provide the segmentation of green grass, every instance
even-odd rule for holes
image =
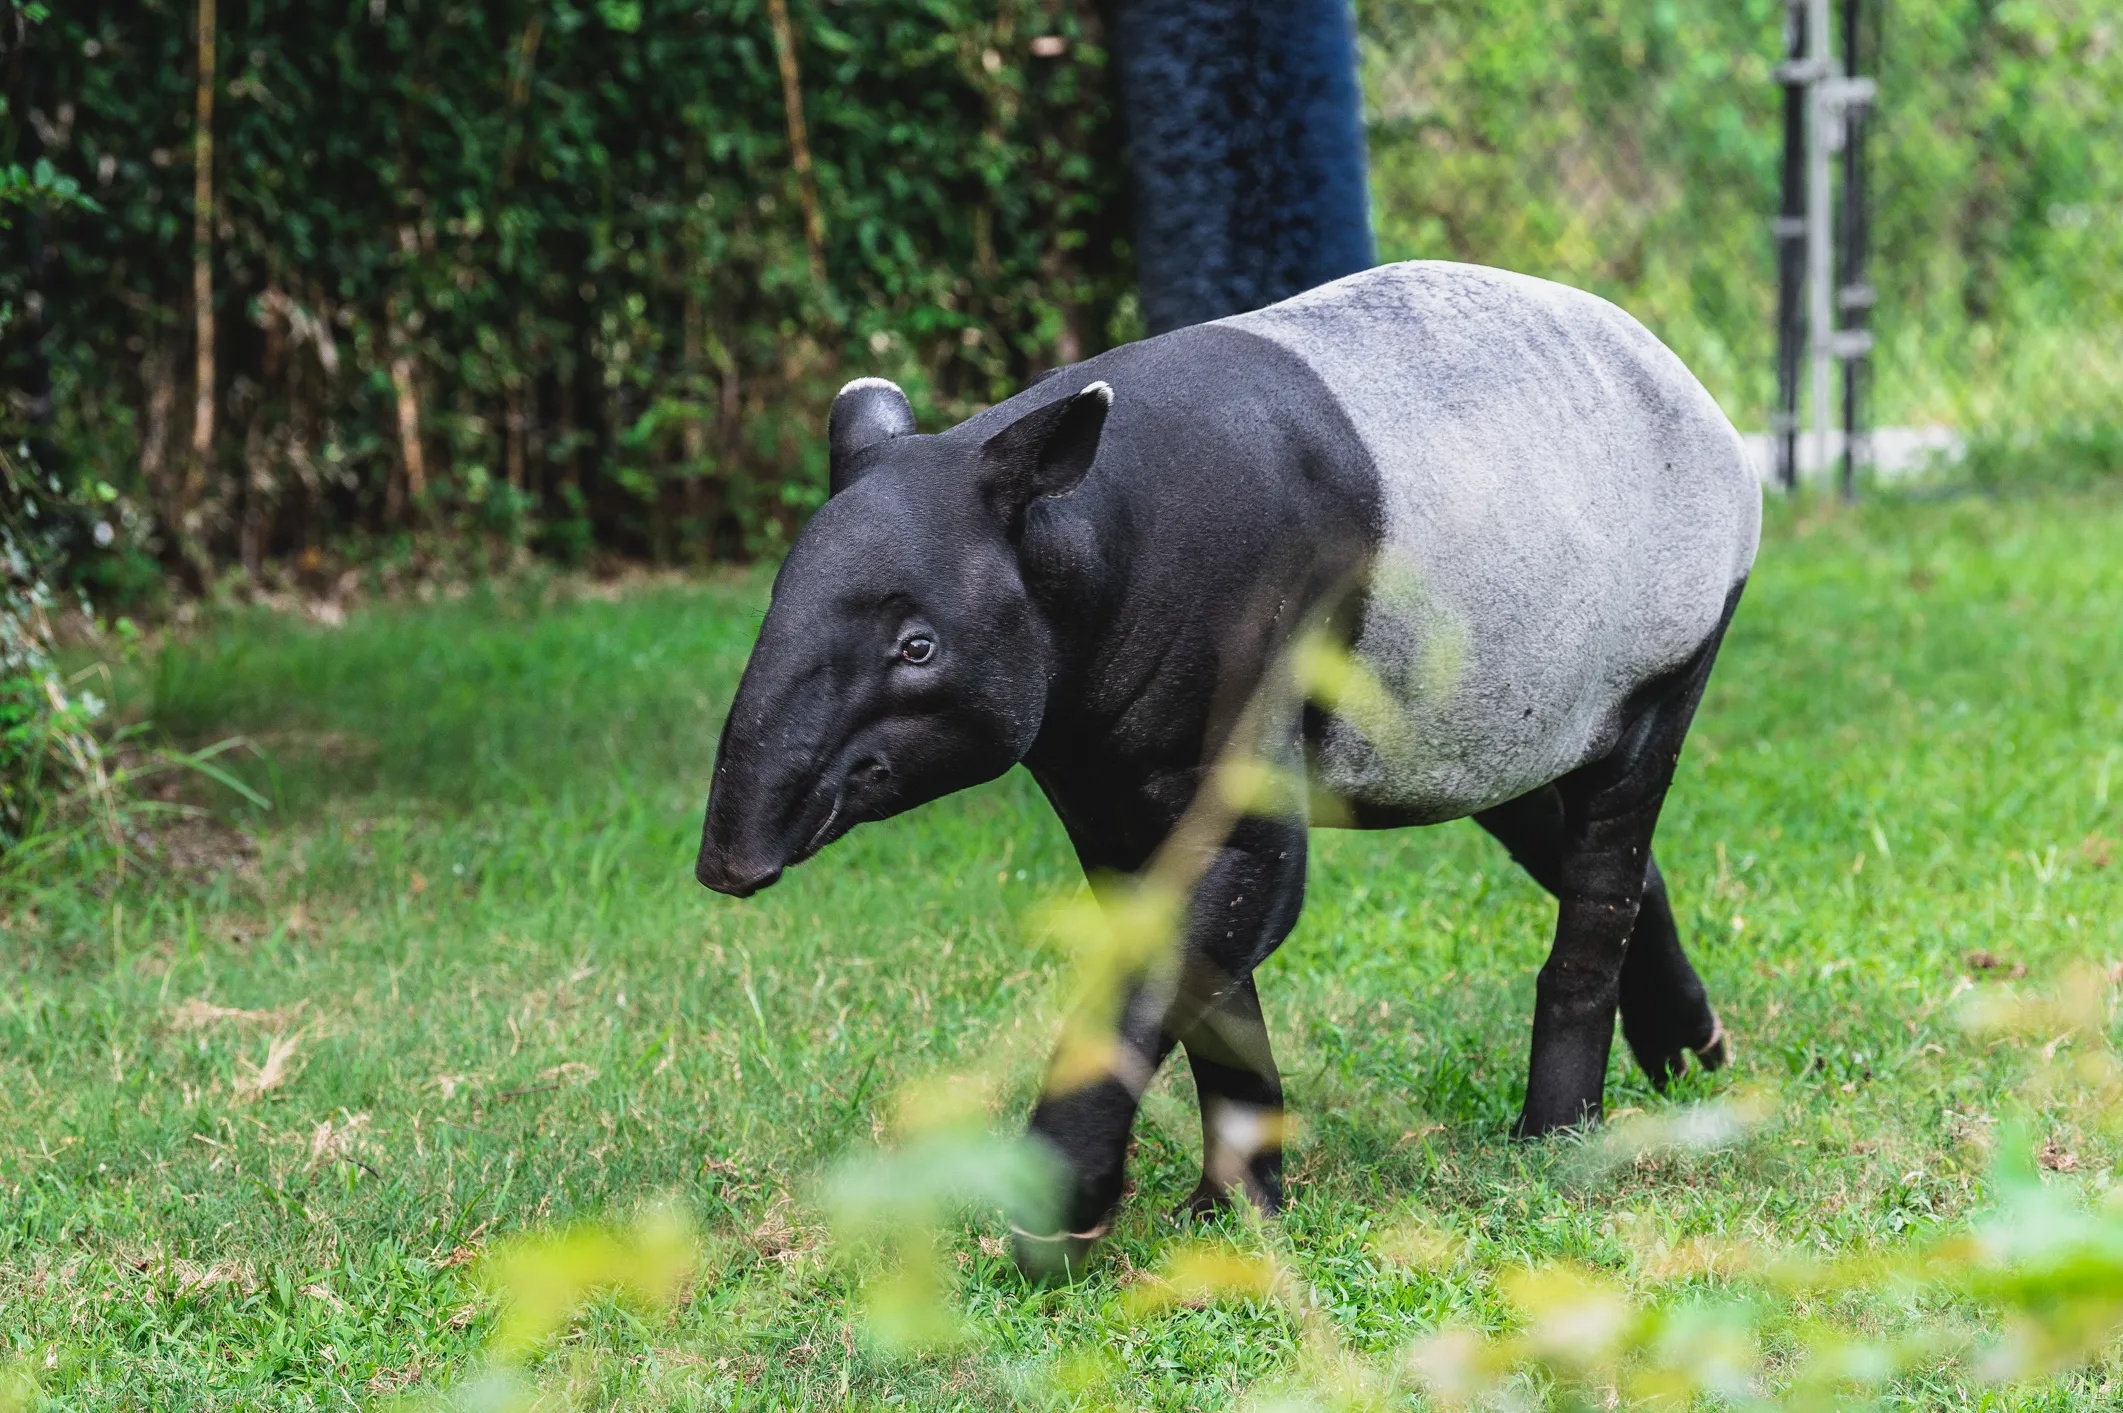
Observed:
[[[904,1094],[954,1073],[985,1078],[999,1129],[1022,1122],[1071,966],[1030,919],[1079,880],[1059,828],[1022,774],[855,835],[749,903],[708,896],[689,877],[716,729],[765,599],[760,577],[590,595],[519,591],[367,611],[337,630],[259,614],[221,619],[118,677],[120,703],[192,743],[244,731],[268,753],[242,767],[277,808],[228,815],[256,841],[197,825],[166,838],[154,876],[102,891],[56,883],[9,903],[0,1005],[0,1359],[27,1357],[57,1409],[339,1407],[477,1378],[494,1310],[456,1254],[512,1232],[673,1195],[706,1235],[708,1265],[673,1317],[599,1304],[546,1368],[587,1402],[643,1407],[1041,1406],[1095,1350],[1123,1406],[1224,1407],[1292,1376],[1299,1324],[1275,1303],[1224,1302],[1138,1319],[1120,1296],[1183,1232],[1164,1215],[1194,1182],[1195,1120],[1183,1069],[1148,1098],[1127,1211],[1092,1278],[1071,1290],[1027,1292],[995,1252],[993,1214],[974,1213],[945,1236],[967,1343],[916,1357],[874,1345],[820,1216],[819,1177],[886,1131]],[[1316,833],[1308,914],[1262,982],[1302,1129],[1280,1241],[1351,1348],[1380,1356],[1447,1321],[1502,1327],[1501,1273],[1565,1257],[1664,1299],[1717,1290],[1717,1278],[1669,1273],[1654,1249],[1700,1235],[1817,1253],[1903,1247],[1956,1224],[1982,1199],[1988,1137],[2027,1068],[2024,1047],[1970,1039],[1950,998],[2023,965],[2036,985],[2123,953],[2123,499],[2113,496],[1899,505],[1773,521],[1666,812],[1660,851],[1694,955],[1740,1047],[1734,1070],[1658,1099],[1615,1049],[1610,1112],[1759,1091],[1771,1113],[1737,1146],[1591,1169],[1576,1143],[1507,1144],[1551,906],[1471,824],[1379,835]],[[2120,1152],[2101,1127],[2062,1107],[2037,1117],[2072,1186],[2105,1191]],[[1411,1212],[1466,1239],[1461,1259],[1424,1269],[1387,1260],[1378,1238]],[[1892,1387],[1899,1406],[2000,1407],[1968,1369],[1950,1362]],[[2114,1407],[2110,1367],[2003,1399],[2030,1408]],[[1864,1329],[1929,1318],[1882,1295],[1814,1310]],[[296,1038],[283,1083],[253,1092],[274,1036]]]

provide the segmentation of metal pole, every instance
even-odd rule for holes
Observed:
[[[1868,378],[1872,335],[1867,325],[1876,292],[1865,278],[1869,241],[1869,214],[1865,141],[1868,109],[1874,94],[1874,79],[1858,77],[1860,69],[1877,58],[1863,47],[1861,0],[1841,0],[1841,27],[1845,66],[1850,76],[1841,83],[1838,106],[1843,128],[1843,169],[1841,215],[1841,261],[1844,281],[1836,294],[1842,324],[1834,350],[1843,362],[1845,443],[1840,487],[1845,500],[1855,498],[1855,469],[1861,458],[1859,444],[1864,434],[1863,396]],[[1875,18],[1880,1],[1874,0]]]
[[[1776,73],[1784,89],[1784,139],[1779,212],[1774,225],[1778,267],[1777,340],[1777,400],[1771,419],[1778,482],[1788,491],[1796,488],[1799,387],[1804,336],[1806,99],[1810,70],[1804,0],[1790,0],[1786,12],[1786,61]]]
[[[1815,61],[1812,72],[1808,156],[1807,259],[1813,394],[1812,427],[1816,466],[1825,469],[1828,461],[1834,333],[1831,156],[1837,118],[1830,101],[1828,80],[1836,71],[1830,51],[1829,0],[1806,0],[1808,44]]]

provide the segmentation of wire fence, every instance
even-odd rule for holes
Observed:
[[[1793,461],[1810,473],[1841,459],[1843,417],[1831,396],[1825,439],[1781,456],[1782,413],[1816,421],[1809,370],[1816,326],[1824,354],[1870,342],[1867,367],[1848,370],[1861,420],[1895,433],[1873,449],[1886,470],[1911,470],[1974,439],[2037,440],[2052,430],[2111,424],[2123,367],[2116,326],[2123,255],[2123,191],[2117,176],[2123,133],[2112,108],[2123,86],[2111,15],[2092,3],[2016,9],[1913,0],[1648,8],[1581,0],[1375,0],[1362,6],[1375,216],[1383,258],[1438,255],[1501,265],[1591,288],[1634,312],[1683,356],[1744,432],[1760,435],[1764,479],[1778,479]],[[1821,184],[1856,194],[1809,244],[1804,221]],[[1809,255],[1827,277],[1808,295]]]

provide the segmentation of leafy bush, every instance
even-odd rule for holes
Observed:
[[[0,859],[13,853],[42,820],[52,797],[102,777],[101,753],[89,729],[102,708],[93,697],[69,695],[54,666],[51,614],[56,600],[49,580],[82,531],[80,508],[67,483],[38,464],[51,455],[39,436],[50,409],[48,389],[32,386],[26,422],[10,408],[0,409],[0,435],[9,444],[0,453]],[[15,161],[0,162],[0,235],[22,226],[35,228],[42,247],[43,228],[54,212],[95,209],[76,184],[41,158],[28,168]],[[41,7],[5,0],[0,6],[0,28],[13,29],[17,55],[30,26],[47,17]],[[32,308],[26,321],[14,301],[0,294],[0,334],[21,322],[41,334],[42,308]]]
[[[2106,482],[2123,480],[2123,423],[2106,420],[2074,421],[2033,429],[2006,427],[1972,440],[1958,472],[1982,489],[1996,493],[2043,490],[2082,491]]]
[[[914,0],[848,5],[543,0],[504,8],[377,1],[325,8],[282,0],[221,8],[212,85],[210,249],[195,246],[193,199],[200,49],[192,5],[91,2],[65,6],[13,57],[27,123],[12,140],[91,191],[103,210],[68,218],[40,289],[27,290],[27,264],[0,258],[5,292],[64,311],[63,330],[42,349],[8,348],[11,380],[45,356],[58,393],[59,441],[152,513],[158,553],[204,580],[221,564],[314,556],[337,538],[427,528],[578,555],[595,543],[663,559],[769,552],[823,492],[823,412],[837,382],[857,371],[900,377],[927,421],[954,418],[1013,390],[1032,369],[1081,356],[1129,332],[1120,186],[1098,19],[1090,4]],[[214,379],[196,408],[195,280],[212,284]],[[191,446],[202,412],[214,433],[203,458]],[[791,146],[800,120],[812,160]]]
[[[94,697],[69,695],[54,665],[51,617],[55,598],[45,578],[46,562],[33,514],[51,502],[10,459],[0,455],[0,479],[7,493],[0,519],[0,857],[12,852],[41,821],[51,797],[96,776],[100,769],[100,753],[90,729],[101,709]]]

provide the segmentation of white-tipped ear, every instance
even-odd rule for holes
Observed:
[[[837,494],[859,478],[868,452],[887,442],[914,433],[916,421],[904,392],[894,382],[878,377],[862,377],[849,382],[837,393],[829,417],[829,494]]]
[[[982,447],[990,466],[985,488],[987,497],[1013,538],[1021,532],[1025,510],[1034,499],[1067,494],[1083,480],[1093,465],[1114,396],[1113,388],[1102,380],[1086,385],[1074,396],[1052,402],[1027,414],[990,438]]]

